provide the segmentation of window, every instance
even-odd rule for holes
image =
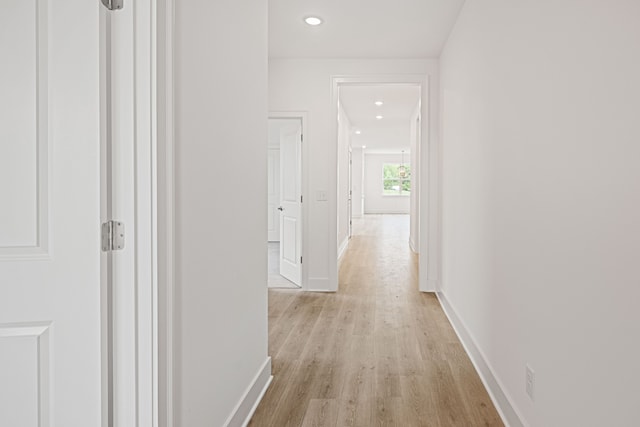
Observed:
[[[403,177],[401,171],[401,164],[383,164],[383,195],[410,195],[411,185],[410,178],[411,176],[410,165],[403,165],[406,171]]]

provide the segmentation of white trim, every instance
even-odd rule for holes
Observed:
[[[346,236],[344,240],[342,241],[338,250],[338,268],[341,266],[343,259],[345,253],[349,245],[350,240],[350,236]]]
[[[420,289],[421,292],[438,292],[440,288],[440,282],[436,280],[428,280],[425,286],[424,290]]]
[[[136,293],[135,319],[136,323],[135,351],[136,363],[135,367],[136,425],[140,427],[153,427],[157,426],[157,357],[157,281],[157,246],[156,219],[157,213],[156,170],[157,134],[154,129],[156,113],[155,97],[156,85],[155,77],[156,71],[154,47],[155,43],[154,25],[155,21],[155,0],[146,0],[133,3],[133,29],[135,84],[134,88],[135,176],[135,234],[136,250],[135,259]]]
[[[493,403],[507,427],[526,427],[528,426],[508,395],[505,388],[501,383],[481,350],[477,345],[471,333],[448,300],[443,292],[437,292],[436,294],[445,314],[449,320],[462,344],[466,352],[469,356]]]
[[[267,391],[273,379],[273,375],[270,375],[268,380],[264,386],[255,402],[242,426],[242,427],[246,427],[248,425],[252,418],[255,412]]]
[[[309,277],[308,281],[307,286],[304,290],[311,292],[334,292],[336,289],[328,289],[329,283],[329,277]]]
[[[23,246],[0,246],[0,262],[9,261],[19,261],[52,260],[52,254],[49,246],[52,230],[50,224],[52,220],[50,210],[49,189],[51,181],[52,158],[50,147],[52,140],[51,136],[50,117],[49,56],[48,40],[50,15],[48,2],[43,0],[36,0],[36,94],[36,177],[36,240],[33,245]]]
[[[158,57],[157,53],[158,45],[157,18],[157,0],[150,0],[150,48],[151,52],[150,71],[151,76],[150,83],[150,108],[151,156],[151,267],[151,271],[153,284],[151,308],[152,322],[152,365],[151,369],[152,397],[151,426],[159,427],[159,347],[158,343],[159,331],[158,317],[159,313],[158,282],[158,191],[158,84],[157,76],[158,68]]]
[[[118,179],[107,144],[112,138],[112,113],[126,104],[127,138],[131,138],[133,154],[133,168],[125,177],[132,180],[132,197],[117,202],[130,221],[130,232],[127,237],[132,250],[121,255],[119,262],[128,268],[126,281],[113,274],[119,268],[113,260],[113,254],[102,254],[101,261],[102,382],[102,395],[103,426],[126,419],[130,425],[140,427],[158,427],[158,293],[157,226],[157,109],[156,14],[157,0],[146,0],[133,3],[120,12],[110,12],[100,6],[101,190],[101,220],[111,219],[113,212],[114,195],[112,180]],[[121,70],[129,69],[127,84],[110,77],[115,68]],[[120,293],[120,300],[111,300],[107,291],[111,282],[114,289],[127,289],[127,294]],[[112,58],[112,48],[127,47]]]
[[[54,322],[26,322],[22,323],[0,324],[0,338],[21,337],[34,337],[36,342],[37,370],[38,419],[38,427],[49,427],[53,424],[52,419],[52,405],[53,405],[51,381],[51,357],[52,359],[50,331]]]
[[[421,292],[432,291],[431,286],[439,282],[440,267],[440,204],[440,145],[437,135],[438,120],[436,115],[438,111],[435,107],[435,96],[439,95],[435,87],[436,80],[425,74],[399,74],[395,75],[342,76],[331,76],[331,117],[338,117],[339,87],[345,85],[369,85],[373,84],[388,85],[418,85],[421,89],[421,139],[417,171],[411,171],[419,176],[418,196],[419,212],[420,247],[425,249],[419,258],[419,288]],[[330,145],[335,162],[333,169],[329,170],[329,186],[334,192],[330,197],[328,209],[330,213],[329,222],[329,289],[338,290],[338,274],[336,253],[337,249],[337,163],[338,120],[331,120],[331,134],[336,143]]]
[[[406,211],[399,211],[383,209],[378,210],[374,209],[373,210],[369,209],[364,212],[365,215],[410,215],[410,212]],[[399,197],[397,196],[391,196],[394,197]]]
[[[246,427],[250,421],[254,413],[272,381],[273,377],[271,374],[271,357],[267,357],[265,361],[250,384],[240,400],[236,405],[232,413],[224,424],[224,427]]]
[[[100,107],[100,222],[108,219],[108,211],[111,173],[107,165],[107,141],[110,136],[110,131],[111,120],[108,106],[110,95],[108,90],[110,86],[107,69],[109,63],[108,58],[109,43],[107,41],[110,37],[110,22],[108,12],[101,8],[99,22],[99,49]],[[107,256],[103,253],[100,257],[100,279],[101,353],[101,427],[109,427],[110,421],[110,364],[109,323],[110,316],[107,290],[110,286],[110,263]]]
[[[302,233],[301,240],[301,250],[303,261],[301,265],[300,286],[301,290],[308,290],[308,283],[309,281],[307,264],[309,263],[304,261],[309,259],[308,254],[308,222],[308,210],[306,207],[311,199],[310,198],[307,186],[308,180],[309,145],[308,140],[310,134],[308,130],[309,126],[308,112],[304,111],[269,111],[268,118],[281,119],[289,118],[290,119],[300,119],[302,123],[302,133],[303,137],[301,157],[302,157],[301,190],[301,194],[303,198],[301,205]]]
[[[409,240],[409,244],[411,251],[419,255],[419,253],[416,249],[416,247],[415,243],[411,237]]]
[[[174,310],[175,288],[175,213],[174,209],[175,191],[174,165],[175,161],[174,130],[174,0],[158,0],[157,7],[157,95],[158,138],[157,167],[157,198],[158,292],[158,426],[163,427],[172,427],[176,424],[174,406]]]
[[[107,294],[109,333],[109,357],[107,377],[110,382],[107,413],[111,423],[124,423],[138,427],[155,427],[157,404],[155,361],[157,357],[156,322],[156,246],[155,218],[156,214],[155,173],[156,169],[155,110],[155,56],[153,51],[155,35],[153,31],[155,0],[144,0],[133,3],[120,12],[101,11],[105,15],[104,64],[106,74],[102,89],[104,97],[104,124],[108,144],[116,144],[107,150],[105,162],[106,184],[104,219],[112,219],[114,214],[130,223],[128,238],[130,243],[122,254],[106,254],[107,281],[111,284],[111,298]],[[121,167],[114,162],[119,158],[109,152],[120,148],[117,144],[131,144],[131,163]],[[129,192],[120,192],[117,183],[125,181],[131,185]],[[122,133],[123,139],[113,139],[112,133]],[[131,76],[131,80],[121,79],[123,75]]]

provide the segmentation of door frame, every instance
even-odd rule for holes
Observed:
[[[133,185],[133,224],[125,225],[126,241],[136,249],[128,254],[133,270],[135,302],[128,307],[114,306],[109,291],[114,285],[112,270],[117,267],[113,261],[113,252],[101,255],[102,374],[102,427],[111,427],[114,423],[114,413],[122,414],[137,427],[158,427],[158,270],[157,247],[158,240],[157,215],[157,110],[159,105],[156,90],[156,77],[158,69],[156,50],[158,37],[156,21],[157,0],[143,0],[134,2],[125,2],[124,8],[132,14],[131,31],[134,52],[131,70],[135,70],[131,80],[133,84],[133,132],[130,136],[133,141],[134,162]],[[110,217],[111,182],[114,178],[110,147],[113,103],[112,93],[117,89],[107,70],[111,63],[111,45],[115,35],[112,20],[121,11],[109,11],[100,4],[100,31],[101,173],[101,221],[116,219]],[[114,352],[122,352],[133,355],[133,361],[127,361],[127,369],[133,369],[133,376],[114,365]],[[135,326],[125,331],[113,326],[134,319]]]
[[[157,426],[162,427],[175,427],[174,395],[174,365],[176,357],[174,332],[175,312],[175,268],[176,264],[174,246],[176,242],[175,233],[175,131],[174,102],[175,98],[174,77],[174,0],[155,0],[157,6],[156,37],[156,85],[157,173],[157,262],[157,281],[158,285],[157,302],[158,319],[157,352]]]
[[[349,190],[347,212],[348,210],[348,239],[350,240],[352,237],[352,223],[353,217],[352,213],[353,197],[353,162],[352,163],[353,155],[351,143],[348,148],[348,186]]]
[[[301,265],[301,272],[300,285],[302,290],[308,290],[308,270],[304,261],[308,259],[308,249],[306,244],[307,240],[308,232],[307,226],[308,222],[308,210],[305,205],[308,203],[307,190],[308,152],[308,113],[304,111],[269,111],[268,115],[268,119],[296,119],[301,121],[303,140],[301,146],[301,166],[300,183],[301,193],[303,200],[300,207],[301,211],[300,217],[302,222],[301,231],[301,254],[303,261]]]
[[[417,171],[411,171],[418,175],[418,213],[419,245],[421,252],[419,258],[419,275],[418,280],[419,290],[423,292],[434,292],[439,290],[440,276],[441,238],[441,152],[438,131],[437,85],[437,80],[426,74],[394,74],[390,75],[375,75],[331,76],[331,118],[338,118],[339,87],[365,85],[416,85],[421,88],[420,121],[420,136],[419,153],[416,159]],[[337,119],[330,120],[331,134],[335,141],[332,147],[334,159],[333,169],[329,175],[329,186],[335,191],[329,201],[329,228],[329,288],[338,291],[337,193],[338,137],[339,128]]]

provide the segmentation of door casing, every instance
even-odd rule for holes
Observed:
[[[157,100],[155,86],[157,69],[155,48],[157,39],[155,10],[157,0],[142,0],[134,2],[125,2],[122,10],[110,11],[101,6],[100,16],[101,96],[101,138],[103,145],[101,156],[101,223],[111,219],[124,221],[125,227],[125,248],[121,251],[105,253],[101,256],[103,345],[103,427],[115,425],[133,425],[137,427],[156,427],[158,423],[158,358],[157,335],[158,327],[157,292],[157,192],[156,185],[157,163],[156,122]]]
[[[331,77],[331,117],[338,117],[339,88],[348,85],[416,85],[421,88],[420,129],[421,141],[419,147],[418,170],[414,172],[419,175],[418,213],[419,245],[421,249],[419,260],[419,290],[423,292],[439,291],[441,248],[440,240],[441,232],[441,152],[439,139],[437,138],[438,112],[433,110],[433,97],[437,95],[431,91],[432,78],[428,75],[416,74],[401,74],[397,75],[335,76]],[[329,212],[333,213],[329,218],[329,290],[338,291],[337,192],[338,136],[339,127],[337,120],[331,120],[331,134],[335,142],[332,149],[335,160],[333,170],[329,172],[329,185],[334,191],[329,201]]]

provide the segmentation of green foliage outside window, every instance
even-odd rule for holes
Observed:
[[[406,172],[405,176],[401,178],[399,170],[400,164],[383,164],[383,195],[410,195],[411,185],[410,177],[411,177],[410,165],[405,164]]]

